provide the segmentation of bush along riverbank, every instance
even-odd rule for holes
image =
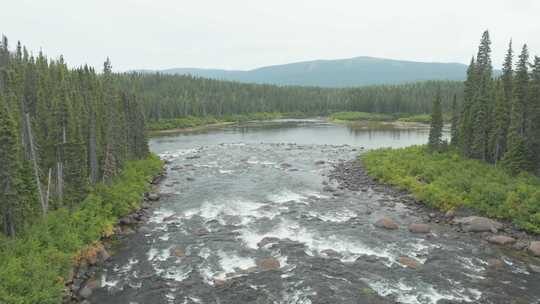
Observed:
[[[364,121],[385,122],[394,122],[415,123],[430,124],[431,120],[431,114],[420,114],[398,113],[389,114],[385,113],[352,112],[338,112],[330,115],[330,120],[336,122],[360,122]],[[444,114],[443,117],[445,122],[449,122],[452,116],[448,114]]]
[[[152,132],[179,129],[185,129],[215,125],[221,125],[251,121],[264,120],[268,120],[284,118],[304,118],[310,116],[308,114],[296,112],[292,113],[268,112],[258,112],[256,113],[239,114],[220,116],[221,117],[207,116],[200,117],[198,116],[189,116],[171,119],[162,119],[158,121],[152,121],[147,124],[147,130]]]
[[[91,290],[89,285],[97,283],[89,280],[92,267],[110,258],[103,241],[117,233],[129,233],[128,227],[122,230],[114,226],[119,223],[125,223],[148,216],[144,211],[143,195],[147,201],[160,199],[156,194],[144,194],[151,190],[151,182],[157,182],[163,167],[162,161],[154,154],[146,159],[128,162],[121,173],[109,183],[99,185],[87,196],[78,209],[70,211],[64,208],[53,211],[29,228],[16,238],[0,240],[0,303],[25,304],[53,304],[76,301],[85,297]]]
[[[540,256],[540,244],[538,234],[540,234],[540,178],[526,173],[517,176],[513,176],[501,168],[476,160],[464,158],[457,152],[431,153],[424,145],[400,149],[382,149],[370,151],[360,156],[361,163],[369,175],[378,181],[411,193],[415,199],[430,207],[441,210],[442,214],[441,218],[467,232],[485,232],[487,241],[498,244],[511,245],[516,249],[523,250],[527,249],[536,256]],[[473,214],[486,216],[492,219],[480,217]]]

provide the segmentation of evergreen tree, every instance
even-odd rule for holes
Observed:
[[[442,135],[443,121],[441,103],[441,97],[438,92],[434,101],[433,106],[433,111],[431,117],[430,131],[429,134],[428,147],[433,151],[441,151],[443,147]]]
[[[531,76],[529,99],[529,121],[527,133],[527,146],[529,163],[531,171],[540,174],[540,57],[535,56]]]
[[[5,103],[0,94],[0,146],[2,147],[0,150],[0,212],[2,216],[3,231],[5,235],[10,236],[15,235],[16,229],[16,220],[15,216],[18,205],[18,195],[17,190],[19,186],[20,178],[20,172],[19,145],[17,132],[12,118],[9,113]]]
[[[464,98],[459,123],[458,137],[459,141],[458,142],[464,155],[469,156],[471,155],[471,151],[473,127],[473,121],[474,117],[472,111],[477,89],[477,70],[475,58],[473,56],[467,71],[467,77],[464,86]]]
[[[497,81],[495,91],[496,91],[495,100],[496,104],[495,111],[495,130],[491,139],[494,155],[493,153],[493,158],[494,162],[498,162],[506,152],[506,145],[508,133],[508,128],[510,120],[509,114],[510,110],[509,104],[507,102],[505,90],[504,81]]]
[[[458,130],[459,118],[458,108],[457,101],[457,97],[458,96],[454,95],[452,103],[452,108],[451,116],[452,114],[451,121],[451,144],[453,145],[457,145],[459,140]]]

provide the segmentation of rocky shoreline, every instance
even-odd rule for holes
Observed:
[[[510,222],[491,219],[477,215],[474,211],[463,209],[445,212],[428,206],[418,201],[410,194],[403,191],[399,191],[391,186],[380,183],[369,176],[361,161],[356,160],[342,161],[334,165],[328,176],[331,181],[335,181],[338,185],[336,190],[326,184],[325,191],[339,195],[339,191],[346,189],[352,191],[373,191],[395,197],[401,203],[405,205],[421,218],[423,222],[411,224],[408,228],[411,233],[426,233],[428,237],[433,237],[429,230],[430,225],[446,225],[456,232],[477,240],[482,248],[487,248],[491,245],[500,246],[529,255],[532,261],[529,267],[532,272],[540,273],[540,236],[531,234],[519,229]],[[386,229],[396,229],[400,227],[390,218],[382,218],[377,220],[374,226]],[[499,261],[493,260],[493,264],[500,265]]]
[[[151,192],[145,193],[139,208],[132,213],[118,219],[118,220],[111,233],[101,238],[101,240],[90,246],[85,247],[75,259],[75,264],[68,279],[65,283],[65,291],[63,301],[64,304],[73,304],[78,303],[87,304],[91,303],[87,300],[92,294],[94,289],[101,287],[100,279],[96,277],[98,270],[110,259],[114,244],[122,240],[128,236],[137,232],[144,233],[148,232],[142,225],[148,221],[151,215],[153,209],[160,199],[160,194],[153,189]],[[159,175],[155,176],[150,183],[154,189],[165,177],[165,171],[162,171]]]

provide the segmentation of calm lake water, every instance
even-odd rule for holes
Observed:
[[[366,130],[327,123],[321,120],[280,120],[195,133],[159,137],[151,139],[151,150],[169,161],[166,179],[159,185],[162,197],[146,227],[146,233],[137,233],[123,241],[110,261],[100,274],[101,288],[94,293],[90,301],[101,304],[116,303],[214,303],[225,304],[256,303],[297,304],[320,303],[389,303],[426,304],[461,303],[538,303],[540,275],[529,272],[527,265],[530,261],[457,232],[444,225],[432,225],[433,237],[412,234],[405,228],[411,223],[424,221],[418,213],[392,195],[367,187],[360,192],[341,189],[326,177],[336,162],[356,158],[363,148],[400,147],[426,143],[428,134],[427,128],[408,130]],[[391,231],[374,228],[373,223],[382,216],[392,217],[402,228]],[[420,264],[418,269],[404,268],[397,260],[405,255]],[[487,261],[495,256],[505,264],[501,269],[490,269]],[[326,191],[329,186],[337,192]]]

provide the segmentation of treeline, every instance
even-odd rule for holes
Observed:
[[[300,113],[316,115],[327,115],[335,112],[352,111],[379,113],[400,113],[421,114],[430,112],[433,98],[438,90],[442,92],[444,110],[450,110],[450,100],[457,95],[459,99],[463,94],[463,83],[452,81],[431,81],[400,85],[374,86],[340,89],[293,86],[283,86],[252,84],[206,79],[180,75],[131,73],[115,75],[121,89],[131,91],[143,100],[145,115],[151,121],[192,116],[204,116],[211,115],[216,117],[263,112]]]
[[[3,37],[0,46],[0,224],[4,235],[12,236],[23,230],[35,220],[50,211],[64,207],[74,209],[85,197],[92,186],[99,182],[107,182],[120,171],[127,160],[145,158],[149,152],[144,133],[144,116],[141,104],[134,94],[118,88],[114,83],[117,78],[113,76],[109,60],[105,61],[103,74],[99,75],[89,66],[69,70],[61,56],[58,60],[50,60],[41,53],[33,57],[19,42],[14,51],[10,51],[7,38]]]
[[[540,57],[536,56],[531,60],[527,45],[523,45],[514,68],[514,53],[511,41],[503,65],[501,77],[494,77],[491,56],[491,44],[489,32],[485,31],[482,37],[476,57],[472,58],[467,74],[467,78],[465,82],[463,103],[455,109],[454,118],[454,125],[452,129],[452,142],[459,147],[465,156],[497,164],[501,164],[514,173],[526,170],[540,174]]]

